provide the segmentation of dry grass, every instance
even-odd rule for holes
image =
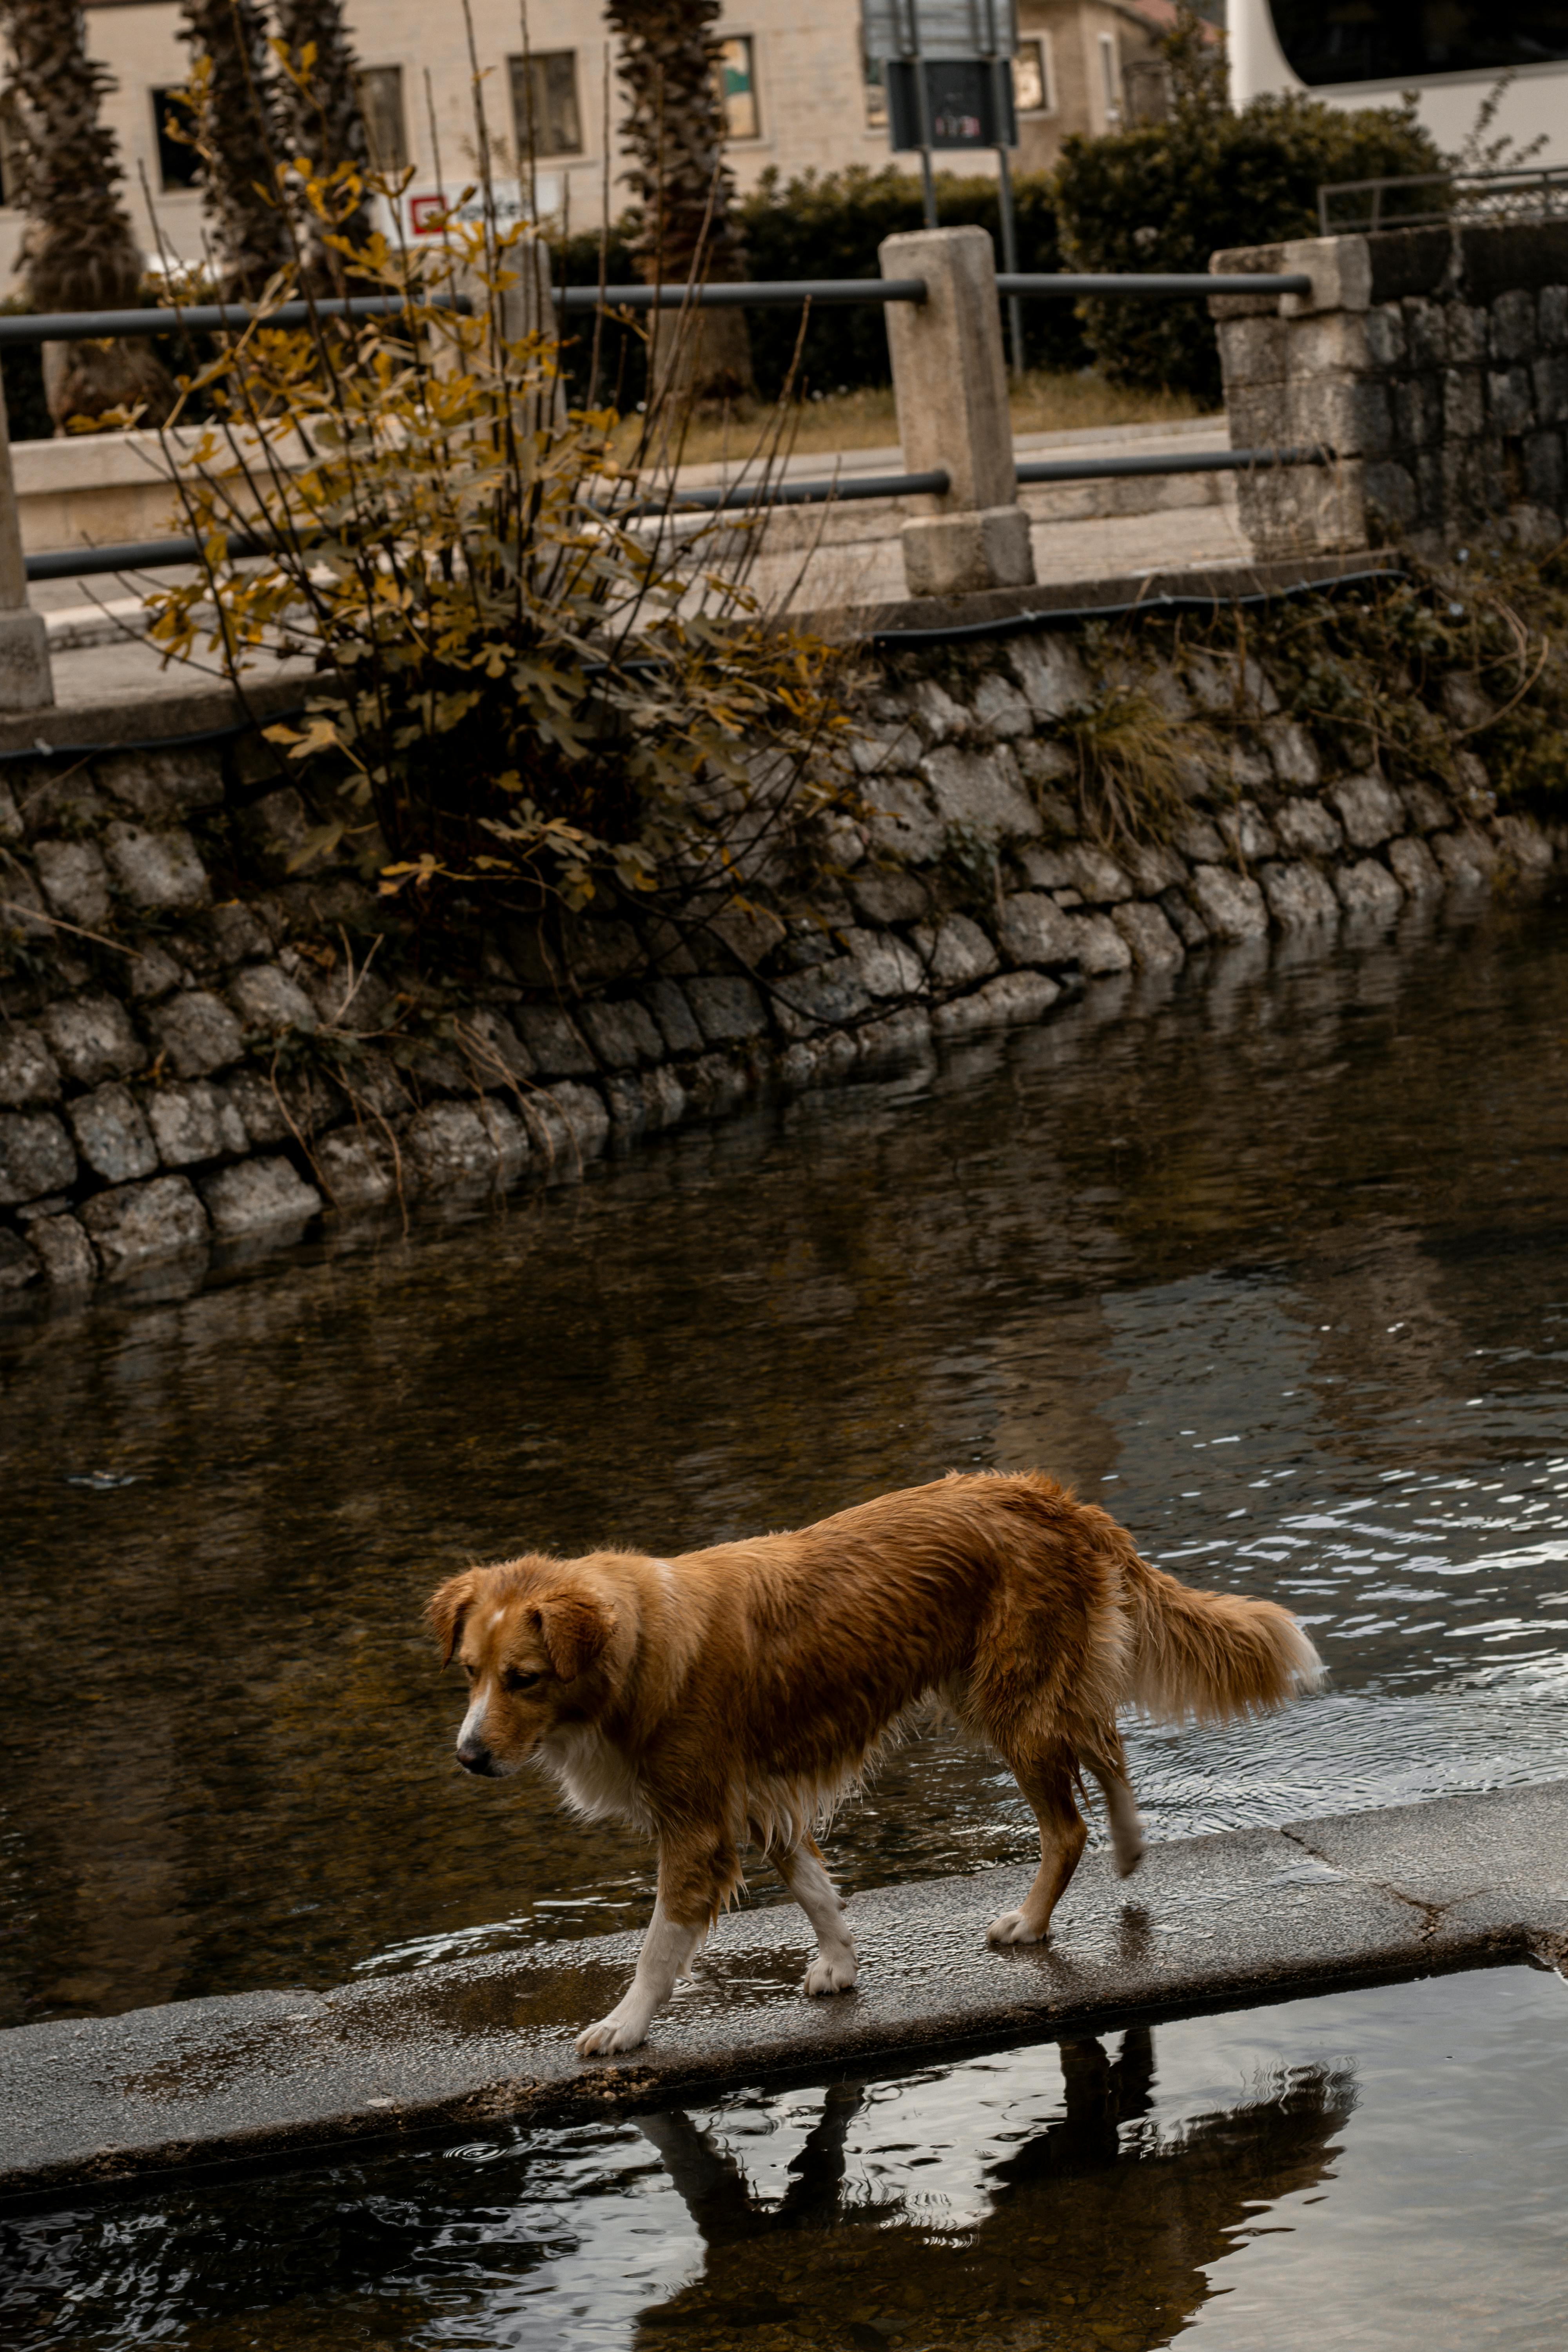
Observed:
[[[1202,413],[1198,404],[1184,394],[1114,388],[1091,373],[1056,373],[1037,370],[1014,387],[1010,406],[1016,435],[1063,430],[1080,430],[1186,418]],[[891,388],[884,387],[830,395],[803,404],[790,421],[784,446],[796,454],[897,446],[899,438]],[[704,463],[751,452],[766,425],[766,412],[759,412],[748,424],[693,422],[682,448],[686,463]]]

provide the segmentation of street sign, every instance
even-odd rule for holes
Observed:
[[[862,0],[866,54],[874,60],[891,61],[921,57],[931,62],[963,62],[1013,57],[1017,47],[1016,0]]]
[[[915,75],[924,68],[931,148],[938,150],[1010,147],[1017,143],[1010,71],[998,72],[993,60],[931,60],[923,57],[920,62],[887,59],[883,70],[889,120],[890,144],[894,152],[916,150],[924,145]]]

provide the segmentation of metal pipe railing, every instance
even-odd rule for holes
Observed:
[[[1307,295],[1312,291],[1312,279],[1306,272],[1262,273],[1231,273],[997,274],[998,295],[1038,299],[1074,299],[1083,298],[1123,297],[1152,299],[1201,298],[1217,295]]]
[[[255,322],[281,329],[304,325],[318,318],[366,319],[395,315],[409,308],[411,297],[324,298],[316,301],[292,301],[271,307],[245,304],[195,304],[184,307],[130,309],[84,312],[31,313],[0,316],[0,345],[51,341],[94,341],[164,334],[182,331],[203,333],[242,329]],[[419,297],[424,307],[471,311],[472,305],[467,297]]]
[[[928,293],[923,278],[856,278],[659,285],[637,284],[597,287],[564,287],[554,289],[553,299],[563,313],[592,311],[601,308],[647,311],[656,309],[793,307],[809,302],[814,308],[907,301],[922,305]]]
[[[1326,444],[1198,452],[1173,457],[1137,456],[1088,460],[1024,460],[1016,465],[1016,478],[1020,485],[1169,475],[1260,471],[1297,466],[1326,466],[1335,462],[1336,452]]]

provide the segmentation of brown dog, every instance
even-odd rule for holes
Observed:
[[[455,1575],[434,1594],[427,1614],[447,1659],[458,1655],[471,1692],[456,1753],[469,1772],[502,1777],[537,1761],[586,1818],[620,1817],[652,1831],[658,1843],[658,1899],[631,1987],[616,2009],[578,2036],[584,2055],[634,2049],[742,1878],[742,1848],[752,1842],[772,1861],[816,1931],[820,1951],[805,1981],[810,1995],[848,1990],[858,1975],[854,1945],[812,1832],[926,1699],[937,1698],[1008,1764],[1039,1822],[1041,1865],[1022,1906],[991,1922],[989,1939],[1003,1946],[1042,1941],[1088,1838],[1075,1799],[1085,1769],[1102,1789],[1118,1871],[1135,1869],[1143,1843],[1117,1727],[1118,1709],[1131,1705],[1159,1719],[1218,1718],[1273,1707],[1320,1678],[1317,1654],[1293,1618],[1274,1603],[1190,1590],[1142,1561],[1119,1525],[1043,1475],[959,1475],[851,1508],[805,1530],[716,1546],[668,1561],[612,1550],[564,1561],[536,1554]]]

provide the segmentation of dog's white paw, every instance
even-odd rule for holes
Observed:
[[[829,1996],[850,1990],[855,1986],[858,1977],[858,1958],[852,1948],[830,1955],[822,1954],[812,1963],[805,1976],[804,1989],[808,1997]]]
[[[647,2020],[639,2014],[625,2014],[618,2010],[585,2028],[576,2038],[576,2047],[581,2056],[605,2055],[633,2049],[641,2045],[646,2039]]]
[[[986,1931],[987,1943],[1000,1947],[1006,1947],[1038,1944],[1046,1939],[1044,1934],[1030,1927],[1022,1910],[1014,1910],[1001,1915],[991,1922]]]
[[[1143,1840],[1140,1835],[1135,1841],[1118,1845],[1113,1849],[1116,1871],[1119,1877],[1126,1878],[1137,1871],[1144,1857],[1145,1848]]]

